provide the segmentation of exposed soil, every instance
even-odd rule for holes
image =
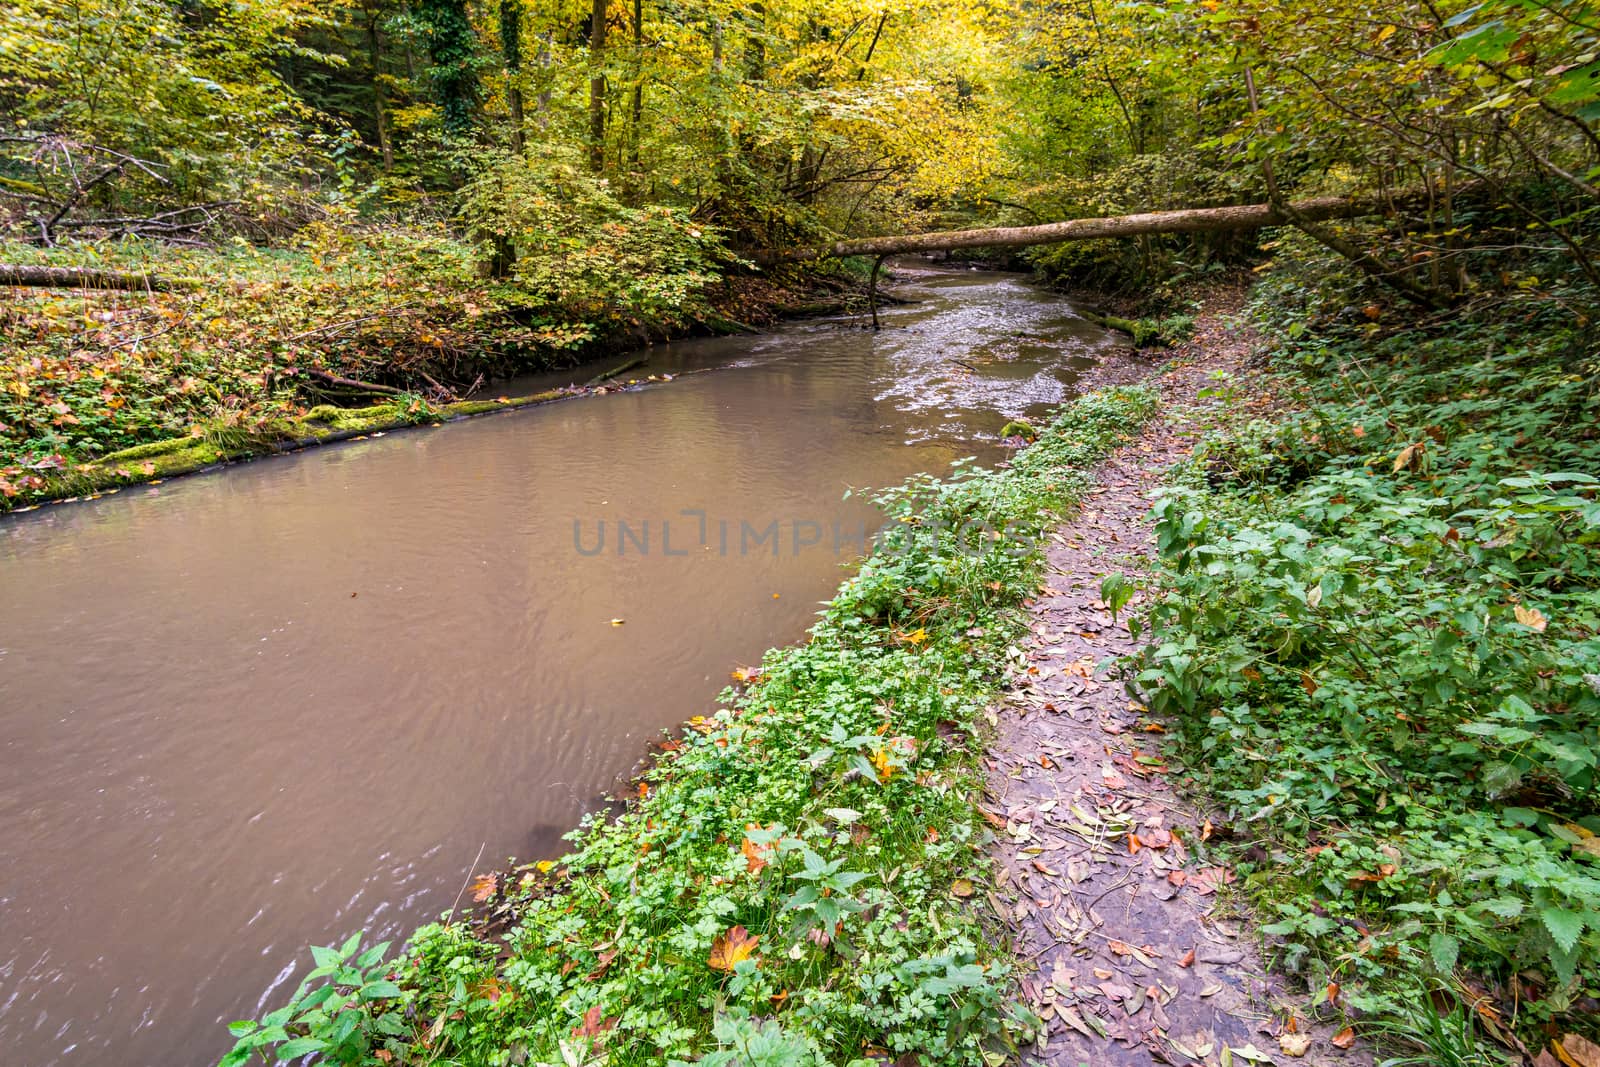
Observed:
[[[1036,1061],[1050,1066],[1260,1063],[1371,1064],[1370,1051],[1340,1048],[1351,1036],[1307,1020],[1304,996],[1266,973],[1250,918],[1230,888],[1234,872],[1210,857],[1205,803],[1174,788],[1182,769],[1161,755],[1163,724],[1153,721],[1118,679],[1114,661],[1138,647],[1127,625],[1129,607],[1115,620],[1100,598],[1100,582],[1109,573],[1137,574],[1147,568],[1154,544],[1148,511],[1167,467],[1191,451],[1205,407],[1222,401],[1201,396],[1213,371],[1243,373],[1255,339],[1228,321],[1239,297],[1210,299],[1194,340],[1178,351],[1174,367],[1158,379],[1167,415],[1103,465],[1080,513],[1051,537],[1047,585],[1032,606],[1032,625],[988,754],[990,821],[995,827],[996,884],[991,902],[1009,925],[1022,968],[1022,996],[1048,1022],[1048,1034],[1031,1052]]]

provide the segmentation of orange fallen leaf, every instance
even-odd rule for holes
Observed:
[[[1537,632],[1544,633],[1548,624],[1547,618],[1537,609],[1524,607],[1523,605],[1518,604],[1513,606],[1513,612],[1517,622]]]
[[[751,957],[760,939],[760,935],[751,936],[743,925],[736,925],[715,939],[708,958],[708,964],[712,969],[731,973],[737,964]]]
[[[1347,879],[1351,883],[1374,883],[1382,881],[1396,874],[1398,869],[1394,863],[1380,865],[1377,872],[1363,871]]]
[[[746,837],[741,844],[741,852],[746,858],[748,873],[757,874],[768,865],[767,855],[770,851],[771,845],[761,845]]]
[[[1346,1026],[1333,1036],[1330,1040],[1335,1047],[1342,1049],[1348,1049],[1353,1046],[1355,1039],[1355,1033],[1352,1027]]]
[[[1179,967],[1186,969],[1192,966],[1196,959],[1196,950],[1191,948],[1178,962]]]
[[[494,896],[498,889],[499,879],[497,874],[491,873],[478,876],[472,887],[472,900],[477,903],[482,903]]]

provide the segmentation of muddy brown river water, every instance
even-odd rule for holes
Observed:
[[[0,1063],[13,1064],[211,1064],[230,1044],[222,1023],[278,1005],[310,965],[305,945],[337,942],[355,930],[390,938],[450,907],[482,846],[484,862],[558,857],[561,839],[666,728],[711,708],[731,669],[801,635],[859,550],[865,505],[841,501],[847,487],[882,486],[970,455],[993,460],[1001,425],[1059,404],[1112,343],[1062,301],[1005,274],[911,268],[896,290],[917,303],[889,310],[879,335],[834,320],[794,324],[765,335],[660,346],[640,374],[687,371],[671,383],[334,446],[0,520]]]

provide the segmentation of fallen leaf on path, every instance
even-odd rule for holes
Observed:
[[[1196,957],[1196,953],[1194,949],[1190,949],[1178,962],[1180,968],[1188,969],[1194,964]]]
[[[1298,1033],[1285,1033],[1279,1036],[1279,1045],[1284,1054],[1293,1058],[1300,1058],[1305,1056],[1309,1050],[1311,1042],[1311,1035]]]
[[[1346,1026],[1333,1036],[1330,1040],[1335,1047],[1342,1049],[1348,1049],[1353,1046],[1355,1039],[1355,1033],[1352,1027]]]

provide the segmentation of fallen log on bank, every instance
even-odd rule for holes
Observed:
[[[1421,193],[1399,197],[1326,197],[1295,202],[1285,212],[1269,203],[1149,212],[1118,216],[1075,219],[1033,226],[987,228],[844,240],[824,247],[760,251],[752,257],[757,263],[772,264],[830,257],[878,256],[978,248],[999,248],[1156,234],[1209,232],[1250,229],[1377,214],[1419,199]]]
[[[60,267],[8,264],[0,264],[0,286],[58,288],[75,288],[132,291],[166,291],[197,288],[201,282],[197,279],[170,277],[161,275],[94,268]]]

